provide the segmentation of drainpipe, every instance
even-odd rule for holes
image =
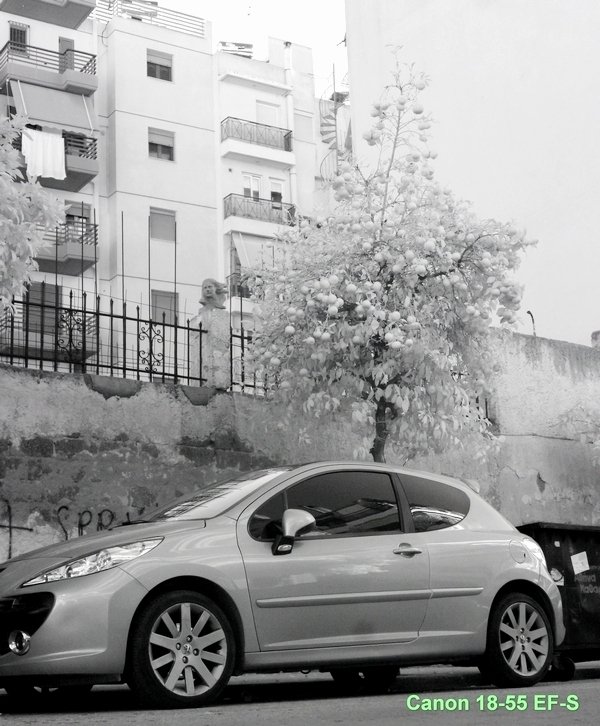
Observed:
[[[285,50],[284,51],[284,77],[286,86],[293,88],[292,46],[291,41],[284,41]],[[294,160],[295,158],[295,145],[296,141],[294,131],[294,104],[293,91],[287,91],[286,100],[286,108],[288,129],[292,132],[292,136],[294,147]],[[296,208],[297,204],[297,179],[296,164],[294,163],[290,169],[290,201]]]

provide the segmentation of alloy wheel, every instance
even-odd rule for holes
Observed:
[[[500,650],[504,659],[511,670],[520,675],[528,677],[536,676],[545,667],[548,660],[550,645],[550,640],[547,626],[538,608],[529,602],[519,601],[509,605],[502,615],[499,628]]]
[[[173,694],[185,697],[196,697],[208,692],[220,681],[226,668],[228,649],[227,637],[217,616],[206,607],[194,602],[180,602],[172,605],[164,610],[155,621],[151,629],[148,645],[148,652],[152,671],[160,683]]]

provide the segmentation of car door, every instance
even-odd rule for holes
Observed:
[[[423,475],[401,473],[399,477],[412,515],[415,531],[412,536],[417,547],[426,542],[430,556],[430,574],[431,598],[422,631],[427,637],[442,639],[451,646],[452,641],[481,630],[487,621],[488,609],[481,597],[483,592],[508,555],[508,542],[506,533],[495,533],[467,526],[463,523],[471,508],[471,498],[459,488]]]
[[[301,649],[338,646],[357,646],[381,643],[400,645],[415,640],[424,617],[429,596],[429,557],[427,545],[411,551],[411,539],[403,530],[395,488],[391,477],[383,471],[353,470],[335,470],[314,475],[263,497],[246,510],[238,520],[238,540],[245,567],[251,601],[261,650]],[[274,530],[286,508],[303,509],[312,513],[317,521],[317,530],[296,537],[291,554],[276,557],[271,550]]]

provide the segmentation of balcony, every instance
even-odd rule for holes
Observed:
[[[44,187],[74,192],[80,191],[84,186],[95,178],[99,171],[97,156],[97,139],[67,132],[62,132],[65,146],[65,164],[66,178],[61,180],[52,178],[40,177],[39,182]],[[21,151],[21,135],[12,143],[15,148]]]
[[[0,11],[72,29],[78,28],[94,9],[96,4],[95,0],[0,0]]]
[[[97,263],[97,257],[98,225],[85,221],[80,222],[68,222],[58,226],[55,230],[45,231],[44,240],[46,245],[35,258],[38,263],[40,271],[75,276],[79,275]]]
[[[12,41],[8,41],[0,51],[0,87],[5,85],[8,79],[24,82],[57,90],[86,95],[91,95],[97,90],[98,82],[96,75],[96,55],[70,48],[62,52],[50,50]]]
[[[237,158],[241,160],[254,160],[259,159],[283,167],[291,167],[295,162],[295,158],[292,152],[292,132],[286,129],[267,125],[227,116],[221,123],[221,153],[223,157]]]
[[[231,194],[224,198],[224,219],[232,216],[244,218],[261,222],[269,222],[278,225],[295,225],[295,208],[292,204],[234,194]]]

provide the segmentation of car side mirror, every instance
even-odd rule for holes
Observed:
[[[272,547],[272,555],[285,555],[291,553],[296,537],[304,531],[308,531],[316,526],[316,521],[313,515],[303,510],[297,509],[288,509],[284,511],[282,521],[282,534],[277,536],[274,541]]]

